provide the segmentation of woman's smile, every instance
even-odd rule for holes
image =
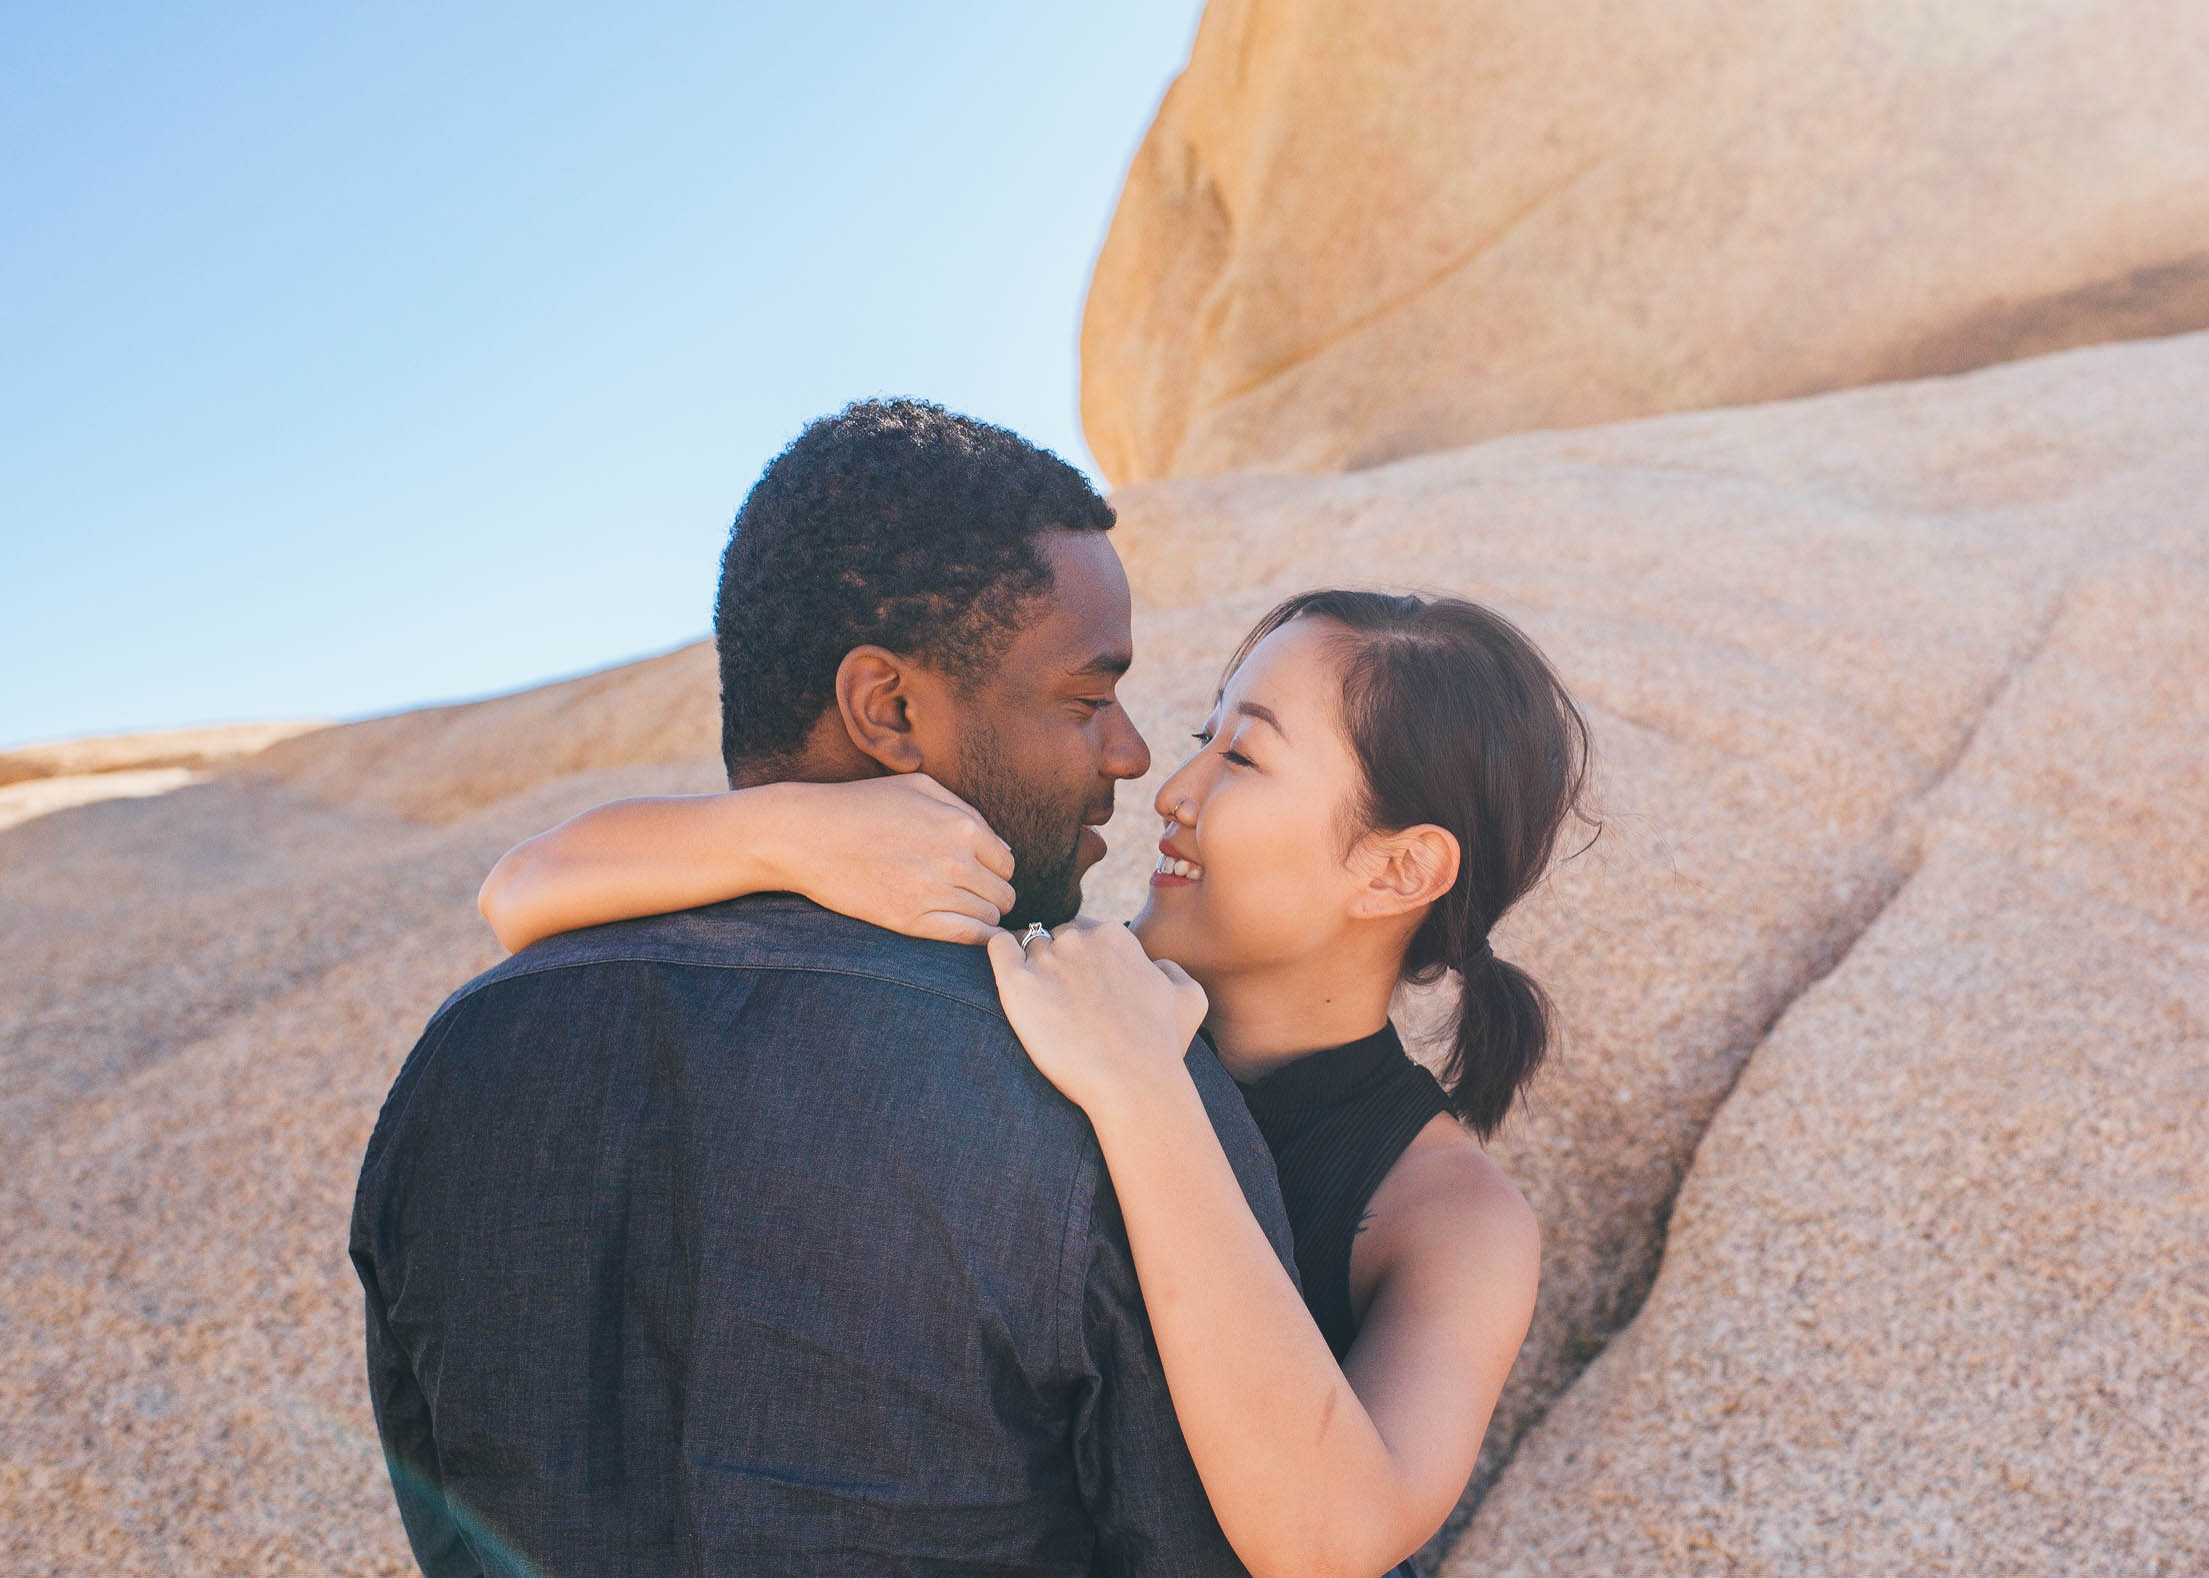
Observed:
[[[1154,888],[1187,886],[1201,880],[1203,873],[1202,865],[1181,855],[1166,840],[1162,840],[1159,846],[1159,854],[1149,884]]]

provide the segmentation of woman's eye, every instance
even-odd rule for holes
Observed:
[[[1223,757],[1231,763],[1245,767],[1255,767],[1255,763],[1245,755],[1230,748],[1222,752]],[[1216,737],[1212,731],[1203,730],[1192,733],[1191,737],[1201,749],[1209,748]]]

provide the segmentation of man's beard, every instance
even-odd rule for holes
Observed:
[[[1100,817],[1089,807],[1060,805],[1040,794],[1011,770],[995,738],[976,731],[961,743],[962,795],[1012,849],[1015,860],[1013,908],[1002,917],[1000,924],[1016,930],[1034,922],[1053,927],[1073,918],[1080,911],[1080,833],[1089,820],[1109,817],[1109,804]]]

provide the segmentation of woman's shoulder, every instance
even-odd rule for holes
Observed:
[[[1426,1123],[1371,1197],[1367,1231],[1358,1246],[1364,1282],[1414,1269],[1423,1278],[1453,1281],[1475,1277],[1492,1284],[1503,1277],[1523,1281],[1530,1290],[1539,1272],[1539,1227],[1533,1210],[1511,1177],[1454,1118],[1444,1113]]]

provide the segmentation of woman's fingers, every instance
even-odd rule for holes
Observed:
[[[1000,905],[967,887],[952,887],[926,893],[920,901],[922,913],[942,912],[970,917],[994,929],[1008,904]]]
[[[956,889],[992,911],[986,918],[993,923],[1012,909],[1015,902],[1015,890],[1009,882],[989,871],[976,871],[969,868],[954,878]],[[958,907],[963,910],[968,907],[962,902]]]
[[[990,873],[1008,883],[1015,873],[1015,859],[1011,848],[976,814],[977,833],[975,843],[975,856]]]
[[[1137,970],[1148,973],[1151,962],[1125,926],[1077,916],[1026,946],[1028,961],[1067,984],[1095,985],[1130,980]]]
[[[1015,863],[1011,849],[969,803],[926,773],[915,772],[904,776],[901,781],[922,795],[961,812],[968,823],[974,857],[989,871],[999,878],[1009,879],[1013,876]]]
[[[992,936],[1002,935],[992,919],[986,920],[957,911],[937,910],[923,913],[917,920],[915,934],[926,939],[969,945],[986,944]]]
[[[1087,917],[1078,917],[1057,929],[1056,938],[1066,945],[1061,956],[1099,970],[1148,971],[1150,961],[1130,929],[1124,924],[1102,921]]]
[[[993,927],[985,942],[988,956],[1002,994],[1008,979],[1022,970],[1026,963],[1021,943],[1010,933]]]
[[[1209,1013],[1209,999],[1203,988],[1175,962],[1169,959],[1154,961],[1158,971],[1173,987],[1178,1004],[1189,1025],[1189,1034],[1193,1036]]]

